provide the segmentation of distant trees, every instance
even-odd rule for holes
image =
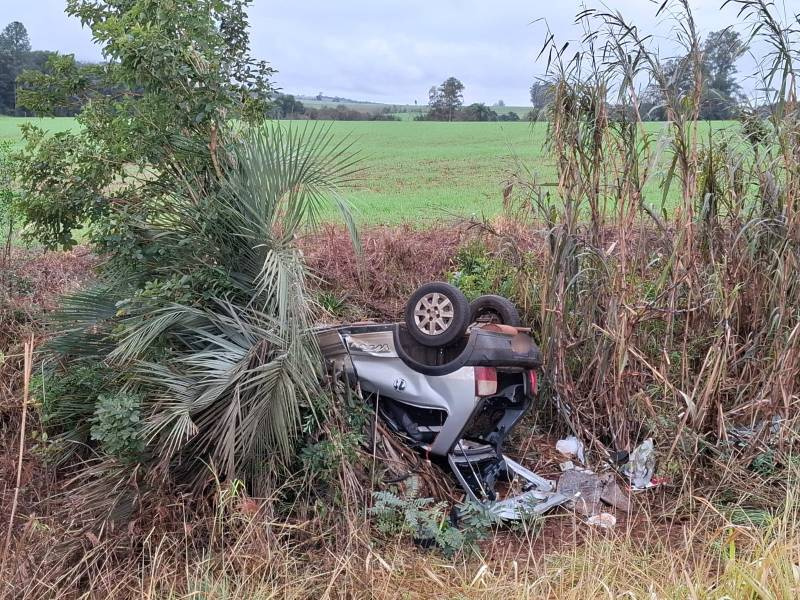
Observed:
[[[473,103],[465,108],[460,116],[460,120],[471,121],[497,121],[497,113],[493,110],[482,103]]]
[[[401,119],[390,112],[392,108],[386,107],[381,111],[377,112],[368,110],[360,110],[348,107],[340,104],[334,107],[324,106],[317,108],[306,107],[303,115],[297,115],[292,118],[299,118],[313,120],[361,121],[398,121]]]
[[[703,87],[701,95],[700,119],[721,120],[736,118],[741,98],[741,89],[735,77],[737,71],[735,63],[745,53],[746,48],[738,32],[728,29],[709,33],[703,46],[701,68],[703,80]],[[690,57],[684,56],[666,61],[663,66],[664,75],[669,84],[671,93],[678,97],[688,95],[694,86],[693,71]],[[643,93],[642,104],[643,113],[652,120],[664,120],[667,116],[663,106],[663,91],[654,83]]]
[[[47,70],[48,60],[57,54],[53,52],[37,50],[32,50],[27,30],[22,22],[14,21],[6,26],[0,33],[0,114],[13,115],[23,115],[28,114],[20,105],[17,99],[19,87],[18,78],[25,72],[36,72],[41,73]],[[54,112],[59,115],[73,114],[78,111],[77,107],[73,112],[61,110]]]
[[[0,53],[6,53],[19,56],[31,51],[31,47],[28,34],[24,25],[21,22],[15,21],[6,26],[0,35]]]
[[[271,117],[279,119],[290,119],[305,114],[305,107],[302,102],[298,100],[291,94],[278,94],[273,101],[273,107],[270,113]]]
[[[386,106],[380,111],[366,109],[362,110],[351,108],[341,104],[334,107],[324,106],[317,108],[307,106],[290,94],[279,94],[272,100],[272,106],[267,115],[272,119],[306,120],[377,121],[401,120],[392,113],[397,108]]]
[[[16,111],[16,79],[23,70],[32,67],[31,46],[26,28],[22,23],[15,21],[6,26],[0,34],[0,113],[8,114]]]
[[[735,63],[746,52],[746,46],[742,41],[739,33],[730,29],[726,29],[710,33],[704,45],[703,75],[705,80],[704,99],[701,109],[701,117],[707,119],[729,119],[735,116],[741,99],[741,89],[735,77],[737,71]]]
[[[429,91],[429,108],[427,120],[453,121],[457,116],[463,104],[463,95],[464,85],[461,81],[454,77],[448,77],[441,85],[431,87]]]
[[[483,103],[473,103],[463,108],[463,93],[465,86],[461,81],[454,77],[450,77],[438,86],[432,86],[429,91],[428,113],[416,116],[415,120],[452,121],[520,121],[519,115],[512,111],[500,114]],[[497,108],[505,108],[505,102],[501,99],[493,106]]]
[[[535,81],[529,89],[531,103],[534,108],[541,109],[547,106],[551,102],[553,95],[553,87],[552,83],[543,81]]]
[[[499,114],[497,120],[500,121],[519,121],[520,117],[517,112],[512,111],[503,114]]]
[[[541,115],[543,110],[550,104],[553,98],[553,84],[545,81],[538,80],[533,82],[529,89],[530,99],[533,108],[527,115],[527,120],[534,121],[538,120]]]
[[[747,51],[739,33],[728,28],[708,34],[702,48],[702,62],[701,66],[702,84],[700,118],[710,120],[723,120],[737,118],[742,97],[740,86],[736,79],[736,61]],[[679,56],[662,62],[661,66],[669,94],[679,98],[689,96],[695,86],[693,66],[691,56]],[[660,121],[667,118],[664,99],[665,90],[655,80],[643,92],[640,99],[640,111],[643,119]],[[542,112],[553,100],[553,83],[537,79],[530,87],[530,100],[533,108],[527,115],[528,120],[538,120],[543,116]],[[610,111],[621,111],[622,107],[609,106]]]

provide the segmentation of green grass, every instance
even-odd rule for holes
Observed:
[[[515,166],[514,154],[526,161],[539,161],[552,173],[552,166],[542,161],[541,149],[545,128],[542,124],[532,126],[528,123],[450,123],[409,121],[405,122],[335,122],[332,126],[337,133],[350,134],[363,155],[366,169],[363,185],[350,195],[362,221],[393,224],[404,221],[413,221],[423,226],[429,226],[455,215],[460,217],[495,213],[501,208],[503,183]]]
[[[16,146],[19,146],[21,142],[21,135],[20,126],[25,123],[32,123],[54,133],[77,128],[78,124],[74,118],[66,118],[62,117],[54,118],[33,118],[0,116],[0,142],[9,141]]]
[[[534,173],[540,183],[556,183],[554,161],[543,148],[547,132],[547,123],[509,122],[408,122],[334,122],[332,126],[335,132],[351,136],[364,155],[366,171],[362,186],[350,194],[361,222],[393,224],[410,221],[422,226],[429,226],[453,217],[492,216],[501,211],[503,184],[521,161]],[[660,208],[662,193],[659,186],[668,163],[667,156],[661,159],[661,173],[656,173],[645,190],[648,202]],[[667,199],[668,208],[679,200],[679,186],[676,181]],[[653,133],[665,130],[665,123],[647,123]],[[732,125],[726,122],[719,122],[709,125],[716,129]],[[705,132],[709,124],[701,124]]]
[[[341,136],[349,136],[361,153],[365,172],[359,186],[347,194],[354,204],[359,222],[363,224],[394,224],[412,222],[423,227],[434,225],[444,220],[474,216],[493,216],[501,210],[503,184],[521,159],[535,174],[541,183],[554,183],[555,175],[553,161],[543,150],[546,133],[546,123],[510,122],[339,122],[331,122],[334,133]],[[19,124],[30,120],[52,131],[63,131],[77,126],[75,120],[67,118],[35,119],[0,117],[0,140],[19,141]],[[656,173],[646,191],[647,201],[659,208],[661,200],[660,181],[663,177]],[[664,130],[665,123],[648,123],[647,127],[656,132]],[[674,185],[667,204],[677,201],[678,185]],[[724,121],[711,124],[715,129],[730,125]],[[664,158],[662,170],[667,168]]]

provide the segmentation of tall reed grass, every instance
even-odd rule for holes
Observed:
[[[781,23],[771,2],[738,1],[753,37],[774,48],[761,67],[769,74],[757,111],[743,114],[741,129],[720,131],[700,140],[697,130],[703,83],[701,42],[688,2],[671,0],[660,5],[657,17],[674,19],[674,38],[684,52],[690,87],[668,77],[651,39],[618,13],[588,9],[577,16],[587,32],[583,50],[572,55],[551,36],[546,51],[553,94],[548,123],[550,148],[558,164],[555,194],[536,184],[531,170],[520,170],[513,184],[528,192],[514,212],[517,231],[536,232],[548,249],[526,266],[522,258],[517,297],[536,319],[547,361],[549,390],[573,430],[590,440],[598,451],[628,450],[645,437],[656,437],[670,456],[680,446],[688,456],[716,457],[728,447],[730,427],[779,423],[782,449],[797,430],[800,274],[797,211],[800,117],[796,99],[797,23]],[[643,82],[656,84],[671,122],[659,137],[644,129],[639,99]],[[651,181],[659,182],[665,198],[670,186],[680,186],[682,203],[672,211],[646,204],[642,190]],[[526,213],[528,219],[521,229],[518,224]],[[749,450],[760,452],[757,442]]]

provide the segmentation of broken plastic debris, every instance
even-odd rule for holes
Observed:
[[[630,455],[629,462],[622,466],[622,472],[631,480],[631,486],[635,489],[645,489],[653,486],[652,480],[655,472],[655,455],[654,446],[652,438],[648,438],[633,451]]]
[[[577,512],[586,516],[592,516],[598,514],[602,507],[601,502],[623,511],[627,512],[630,508],[629,496],[619,487],[612,472],[597,475],[588,470],[574,468],[564,472],[559,479],[557,485],[557,492],[569,498],[571,507]]]
[[[575,511],[586,516],[592,516],[600,511],[600,497],[602,489],[602,483],[597,475],[573,469],[564,472],[559,479],[557,485],[557,492],[568,498]]]
[[[585,464],[584,448],[583,443],[574,436],[570,436],[560,440],[556,444],[556,450],[562,454],[570,458],[575,457],[582,463]]]
[[[599,477],[603,485],[600,498],[603,502],[625,512],[629,512],[630,504],[629,496],[618,485],[612,472],[608,472]]]
[[[612,514],[603,512],[597,515],[591,517],[586,521],[590,525],[597,526],[603,528],[609,529],[614,527],[616,524],[616,517]]]

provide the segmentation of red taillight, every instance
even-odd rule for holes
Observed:
[[[529,395],[531,396],[535,395],[538,390],[537,385],[538,387],[537,374],[535,370],[528,370]]]
[[[474,367],[475,377],[475,394],[480,397],[494,395],[497,391],[498,386],[496,369],[491,367]]]

